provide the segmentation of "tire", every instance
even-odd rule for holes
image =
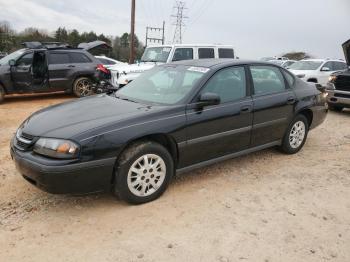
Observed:
[[[5,92],[4,88],[0,85],[0,105],[4,100],[5,96]]]
[[[286,132],[281,145],[280,148],[281,151],[287,154],[294,154],[300,151],[301,149],[304,145],[307,138],[308,133],[309,129],[309,126],[307,118],[303,115],[297,115],[290,124]]]
[[[329,110],[336,111],[337,112],[341,112],[343,109],[343,107],[334,105],[328,105]]]
[[[123,152],[118,163],[115,174],[114,193],[121,199],[131,204],[143,204],[154,200],[161,196],[168,186],[174,174],[174,162],[169,152],[161,144],[145,141],[147,142],[140,142],[132,145]],[[152,166],[157,162],[158,162],[156,166]],[[144,164],[147,160],[148,164]]]
[[[94,93],[91,79],[86,77],[80,77],[75,80],[73,84],[72,90],[76,97],[83,97],[92,95]]]

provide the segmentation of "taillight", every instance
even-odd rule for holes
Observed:
[[[101,64],[98,64],[96,70],[98,70],[106,74],[109,74],[110,72],[106,67]]]

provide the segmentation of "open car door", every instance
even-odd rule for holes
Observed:
[[[345,58],[348,65],[350,66],[350,39],[344,43],[343,44],[342,46],[344,51]]]
[[[32,87],[34,91],[36,90],[47,89],[49,86],[49,82],[48,61],[47,54],[46,50],[35,50],[33,56],[33,61],[31,73],[32,81]]]

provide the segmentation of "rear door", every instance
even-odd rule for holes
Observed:
[[[70,78],[69,76],[71,75],[74,68],[74,65],[71,64],[70,59],[68,52],[61,51],[57,50],[58,51],[50,51],[49,54],[49,77],[50,89],[55,90],[65,90],[69,88],[71,84],[70,82]]]
[[[206,93],[215,93],[220,96],[221,100],[219,105],[208,106],[201,109],[196,108],[196,99],[187,107],[187,125],[186,129],[187,137],[187,142],[185,147],[180,155],[183,157],[180,162],[183,166],[187,166],[243,150],[248,148],[250,143],[252,120],[252,99],[249,93],[248,83],[244,65],[235,67],[230,67],[222,69],[215,73],[205,85],[198,95]]]
[[[294,105],[296,102],[296,98],[294,92],[289,86],[282,73],[278,67],[261,65],[252,65],[250,69],[254,90],[253,101],[254,105],[253,114],[253,125],[251,145],[253,147],[270,143],[275,142],[282,139],[287,128],[294,114]]]

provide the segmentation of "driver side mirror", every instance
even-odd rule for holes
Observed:
[[[198,104],[201,108],[202,107],[213,105],[219,105],[221,100],[219,95],[214,93],[212,93],[206,92],[208,93],[201,94],[199,98]]]
[[[16,61],[14,59],[10,59],[12,60],[8,60],[10,61],[8,62],[11,67],[16,65]]]
[[[323,67],[322,66],[321,71],[330,71],[330,68],[328,67]]]

